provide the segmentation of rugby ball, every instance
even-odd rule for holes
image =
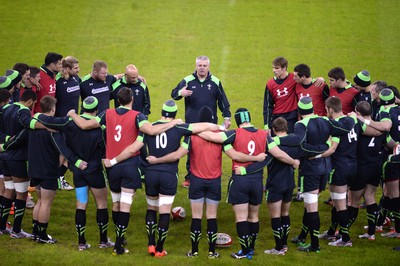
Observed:
[[[229,235],[225,233],[217,233],[216,246],[216,247],[223,248],[230,247],[233,243],[232,237]]]
[[[174,221],[175,220],[180,221],[185,219],[186,215],[186,212],[184,208],[179,206],[178,207],[174,207],[171,212],[171,215]]]

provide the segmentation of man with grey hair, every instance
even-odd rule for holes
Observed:
[[[193,123],[198,122],[198,114],[200,109],[204,106],[210,107],[214,114],[217,114],[217,104],[224,118],[224,127],[229,128],[231,123],[230,120],[231,114],[230,109],[230,105],[223,88],[220,80],[209,72],[210,60],[207,56],[200,56],[196,58],[196,68],[194,73],[186,77],[182,80],[179,83],[171,92],[171,97],[175,100],[185,99],[185,123]],[[189,187],[188,175],[184,178],[186,179],[182,186]],[[216,115],[212,123],[218,123],[218,118]],[[186,166],[189,173],[189,159]]]

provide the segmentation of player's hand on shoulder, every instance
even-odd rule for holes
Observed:
[[[185,122],[181,119],[175,119],[171,121],[174,123],[177,124],[182,124]]]
[[[72,110],[68,111],[67,116],[71,117],[72,116],[76,114],[75,110],[74,109],[70,109]]]
[[[146,79],[144,77],[139,75],[138,78],[140,81],[147,85]]]
[[[324,85],[325,81],[323,77],[318,77],[317,79],[316,77],[315,83],[314,83],[316,87],[322,87]]]

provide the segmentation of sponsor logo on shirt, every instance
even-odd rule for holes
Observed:
[[[91,92],[93,94],[98,94],[103,92],[107,92],[109,91],[109,87],[107,86],[99,88],[96,89],[92,89]]]
[[[77,86],[69,87],[68,87],[66,91],[69,93],[74,92],[80,90],[80,89],[79,85],[75,85]]]
[[[288,90],[287,92],[288,88],[286,87],[285,86],[283,90],[276,89],[278,90],[276,90],[277,92],[277,96],[278,98],[283,97],[288,95]]]
[[[310,97],[310,96],[307,92],[306,94],[300,93],[299,97],[300,95],[299,99],[300,97],[300,99],[304,97]]]

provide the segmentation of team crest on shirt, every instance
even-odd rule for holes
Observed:
[[[136,94],[137,95],[138,95],[139,91],[138,89],[135,90]]]
[[[278,90],[280,89],[275,90],[277,91],[277,97],[283,97],[288,95],[288,88],[286,87],[284,87],[283,90]]]
[[[93,86],[93,83],[89,83],[89,86]]]
[[[193,89],[194,89],[197,87],[195,86],[190,87]]]
[[[209,91],[210,89],[211,91],[211,86],[213,85],[209,84],[207,86]]]
[[[50,87],[50,92],[55,92],[56,87],[55,84],[51,84]]]

